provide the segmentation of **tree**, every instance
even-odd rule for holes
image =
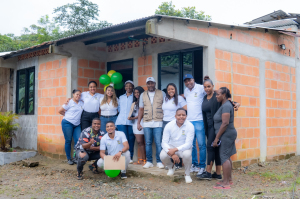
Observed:
[[[211,16],[207,15],[206,16],[204,11],[196,11],[196,10],[195,6],[191,7],[183,7],[181,10],[177,9],[176,11],[175,6],[176,5],[173,5],[172,1],[169,2],[164,2],[160,5],[159,6],[157,10],[156,8],[155,14],[165,15],[172,16],[183,17],[193,19],[197,19],[202,20],[211,21]]]
[[[112,25],[106,21],[100,21],[98,20],[99,12],[98,5],[91,2],[87,0],[77,0],[77,2],[71,4],[67,4],[63,6],[55,8],[54,11],[55,16],[54,19],[58,24],[66,29],[66,31],[69,35],[73,35],[89,31],[106,27]]]

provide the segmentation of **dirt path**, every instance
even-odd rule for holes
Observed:
[[[298,170],[296,166],[300,165],[300,156],[294,157],[289,160],[267,163],[263,168],[257,165],[253,165],[246,169],[233,170],[234,184],[230,190],[216,190],[212,188],[216,181],[199,181],[193,176],[193,184],[185,184],[183,177],[177,183],[168,177],[155,176],[150,174],[132,172],[128,171],[128,179],[122,181],[118,178],[110,179],[103,172],[95,175],[91,173],[85,164],[84,175],[84,180],[80,181],[76,179],[76,165],[70,166],[63,161],[59,160],[55,160],[38,155],[30,160],[36,160],[40,162],[39,167],[30,168],[22,166],[20,163],[0,166],[0,198],[93,198],[235,198],[239,199],[244,198],[292,198],[294,185],[295,189],[294,198],[300,198],[300,174],[297,174]]]

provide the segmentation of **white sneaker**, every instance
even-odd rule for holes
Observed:
[[[146,162],[146,164],[142,167],[145,169],[149,169],[147,168],[153,167],[153,164],[150,162]]]
[[[192,183],[192,180],[190,176],[185,176],[185,179],[186,183]]]
[[[174,164],[173,166],[170,170],[169,168],[167,175],[170,176],[174,175],[174,174],[176,167]]]
[[[200,168],[198,173],[197,174],[197,175],[201,175],[205,170],[205,168]]]
[[[157,167],[161,169],[164,169],[164,165],[161,163],[157,163]]]
[[[133,164],[133,160],[130,160],[129,164]]]
[[[200,170],[200,168],[198,167],[194,167],[194,172],[199,172]]]
[[[190,167],[190,171],[191,173],[195,172],[197,171],[195,171],[197,167],[195,167],[192,163],[191,169]]]

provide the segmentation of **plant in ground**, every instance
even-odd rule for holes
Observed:
[[[0,146],[2,151],[8,151],[8,148],[10,148],[9,144],[11,140],[14,135],[14,131],[19,127],[19,124],[14,122],[15,119],[18,119],[18,115],[14,114],[11,112],[3,112],[5,113],[0,113]]]

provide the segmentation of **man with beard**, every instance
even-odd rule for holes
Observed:
[[[156,147],[156,160],[158,168],[163,169],[164,167],[160,159],[160,153],[162,149],[161,146],[162,135],[163,117],[163,112],[162,108],[163,100],[165,96],[164,92],[155,88],[156,82],[153,77],[148,77],[146,80],[146,84],[148,90],[143,92],[140,97],[139,106],[138,120],[137,127],[139,131],[144,129],[144,133],[146,145],[146,153],[147,163],[142,167],[146,169],[152,167],[153,167],[152,154],[152,149],[153,137]],[[140,123],[143,117],[143,127]]]
[[[102,137],[104,134],[104,132],[100,131],[101,124],[101,120],[98,118],[94,118],[92,121],[92,126],[87,128],[83,130],[75,147],[76,149],[76,156],[78,159],[77,166],[78,176],[77,174],[78,180],[82,180],[82,172],[83,168],[87,161],[94,160],[96,161],[91,165],[89,167],[93,172],[94,173],[98,173],[97,166],[97,162],[100,158],[100,141]]]

